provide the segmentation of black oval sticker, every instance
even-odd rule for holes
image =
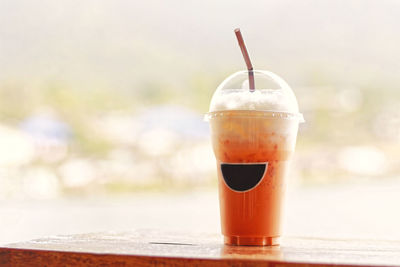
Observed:
[[[221,163],[221,172],[224,180],[228,187],[235,191],[241,191],[239,192],[247,191],[257,186],[264,176],[268,167],[268,163]]]

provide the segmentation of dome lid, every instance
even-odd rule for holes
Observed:
[[[292,90],[286,82],[277,75],[271,72],[262,70],[254,70],[255,90],[249,90],[248,71],[240,71],[233,74],[227,78],[219,85],[212,98],[210,105],[209,112],[211,113],[219,111],[243,110],[254,111],[261,111],[277,113],[290,113],[303,121],[303,117],[299,112],[298,104],[295,96]]]

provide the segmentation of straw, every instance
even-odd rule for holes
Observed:
[[[242,53],[248,70],[249,80],[249,88],[250,92],[254,92],[255,90],[255,85],[253,67],[247,50],[241,33],[240,28],[236,28],[234,31],[236,35],[240,48]]]

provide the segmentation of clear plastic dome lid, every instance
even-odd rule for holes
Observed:
[[[210,113],[219,111],[238,110],[266,111],[276,113],[290,113],[303,121],[302,115],[299,112],[298,104],[295,95],[287,83],[277,75],[269,71],[257,70],[253,70],[254,76],[255,89],[251,91],[249,88],[249,75],[248,71],[240,71],[233,74],[224,80],[219,86],[213,95],[210,105],[209,111]]]

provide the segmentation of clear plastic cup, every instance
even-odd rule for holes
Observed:
[[[294,94],[286,82],[272,72],[255,70],[254,73],[256,89],[252,92],[248,89],[248,71],[237,72],[223,81],[214,94],[210,106],[210,110],[206,117],[211,127],[212,143],[217,163],[221,222],[221,227],[225,243],[231,245],[278,245],[281,234],[283,204],[286,187],[286,180],[291,158],[294,152],[299,123],[303,121],[303,117],[298,111],[298,105]]]

